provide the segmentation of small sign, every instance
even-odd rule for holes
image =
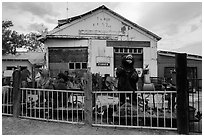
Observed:
[[[96,63],[96,66],[110,66],[110,63],[107,63],[103,62],[105,63],[101,62],[100,63]]]
[[[5,70],[3,73],[3,77],[12,77],[13,71],[14,70]]]
[[[96,66],[110,66],[110,60],[111,58],[107,56],[97,56],[96,59]]]

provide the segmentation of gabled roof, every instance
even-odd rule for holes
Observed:
[[[102,9],[105,10],[106,10],[116,16],[131,24],[132,26],[137,28],[152,36],[158,40],[158,41],[162,38],[144,28],[135,23],[134,23],[118,14],[115,12],[111,10],[104,5],[103,5],[99,7],[86,13],[80,15],[65,19],[59,20],[58,21],[58,26],[55,27],[55,29],[67,24],[68,24],[76,20],[78,20],[85,16],[86,16],[93,13],[94,12],[95,12]]]

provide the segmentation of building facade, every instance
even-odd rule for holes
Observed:
[[[135,69],[140,70],[146,65],[149,65],[150,73],[151,76],[154,77],[158,75],[157,60],[157,43],[161,38],[153,33],[130,21],[121,16],[103,5],[95,9],[84,14],[70,18],[61,20],[58,20],[58,25],[43,38],[40,40],[43,40],[47,51],[47,65],[52,75],[57,75],[55,74],[59,72],[70,71],[81,71],[86,70],[88,67],[92,73],[108,74],[114,77],[114,70],[121,65],[121,57],[128,54],[132,54],[135,60]]]
[[[31,72],[33,71],[35,67],[44,67],[45,65],[45,53],[41,52],[25,52],[21,53],[16,53],[16,55],[10,55],[12,54],[4,55],[2,57],[2,76],[5,77],[12,77],[12,74],[14,70],[18,67],[22,70],[26,68]]]
[[[175,70],[175,58],[176,52],[164,51],[158,51],[158,77],[163,77],[167,79],[170,79],[172,76],[172,72],[176,71]],[[202,56],[197,55],[187,54],[187,79],[191,80],[194,79],[202,79]],[[202,82],[203,81],[199,80],[199,87],[202,87]]]

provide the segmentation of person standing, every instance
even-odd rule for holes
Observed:
[[[136,97],[135,91],[137,91],[137,87],[136,85],[138,81],[138,75],[135,69],[134,68],[134,61],[133,56],[129,54],[129,55],[124,56],[122,59],[122,63],[121,67],[117,68],[116,72],[116,76],[118,79],[118,91],[133,91],[133,95],[130,94],[132,93],[121,93],[120,96],[119,101],[120,99],[120,105],[124,104],[126,102],[126,98],[128,97],[131,103],[136,103]],[[133,99],[132,101],[130,100]]]
[[[28,80],[31,80],[30,75],[31,75],[30,71],[26,68],[22,70],[21,73],[21,80],[22,80],[21,84],[22,88],[27,88],[28,86]]]

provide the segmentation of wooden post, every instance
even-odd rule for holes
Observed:
[[[19,117],[21,108],[20,109],[21,94],[20,88],[21,84],[21,71],[19,70],[15,70],[13,73],[13,117],[19,118],[17,117]]]
[[[187,82],[187,55],[184,53],[179,53],[177,54],[176,55],[175,61],[176,75],[176,79],[177,97],[177,129],[179,134],[189,134],[189,110],[188,112],[189,100]]]
[[[86,75],[85,73],[86,83],[85,89],[84,93],[85,95],[84,108],[85,124],[90,125],[91,127],[92,123],[92,76],[89,70],[88,70]]]

